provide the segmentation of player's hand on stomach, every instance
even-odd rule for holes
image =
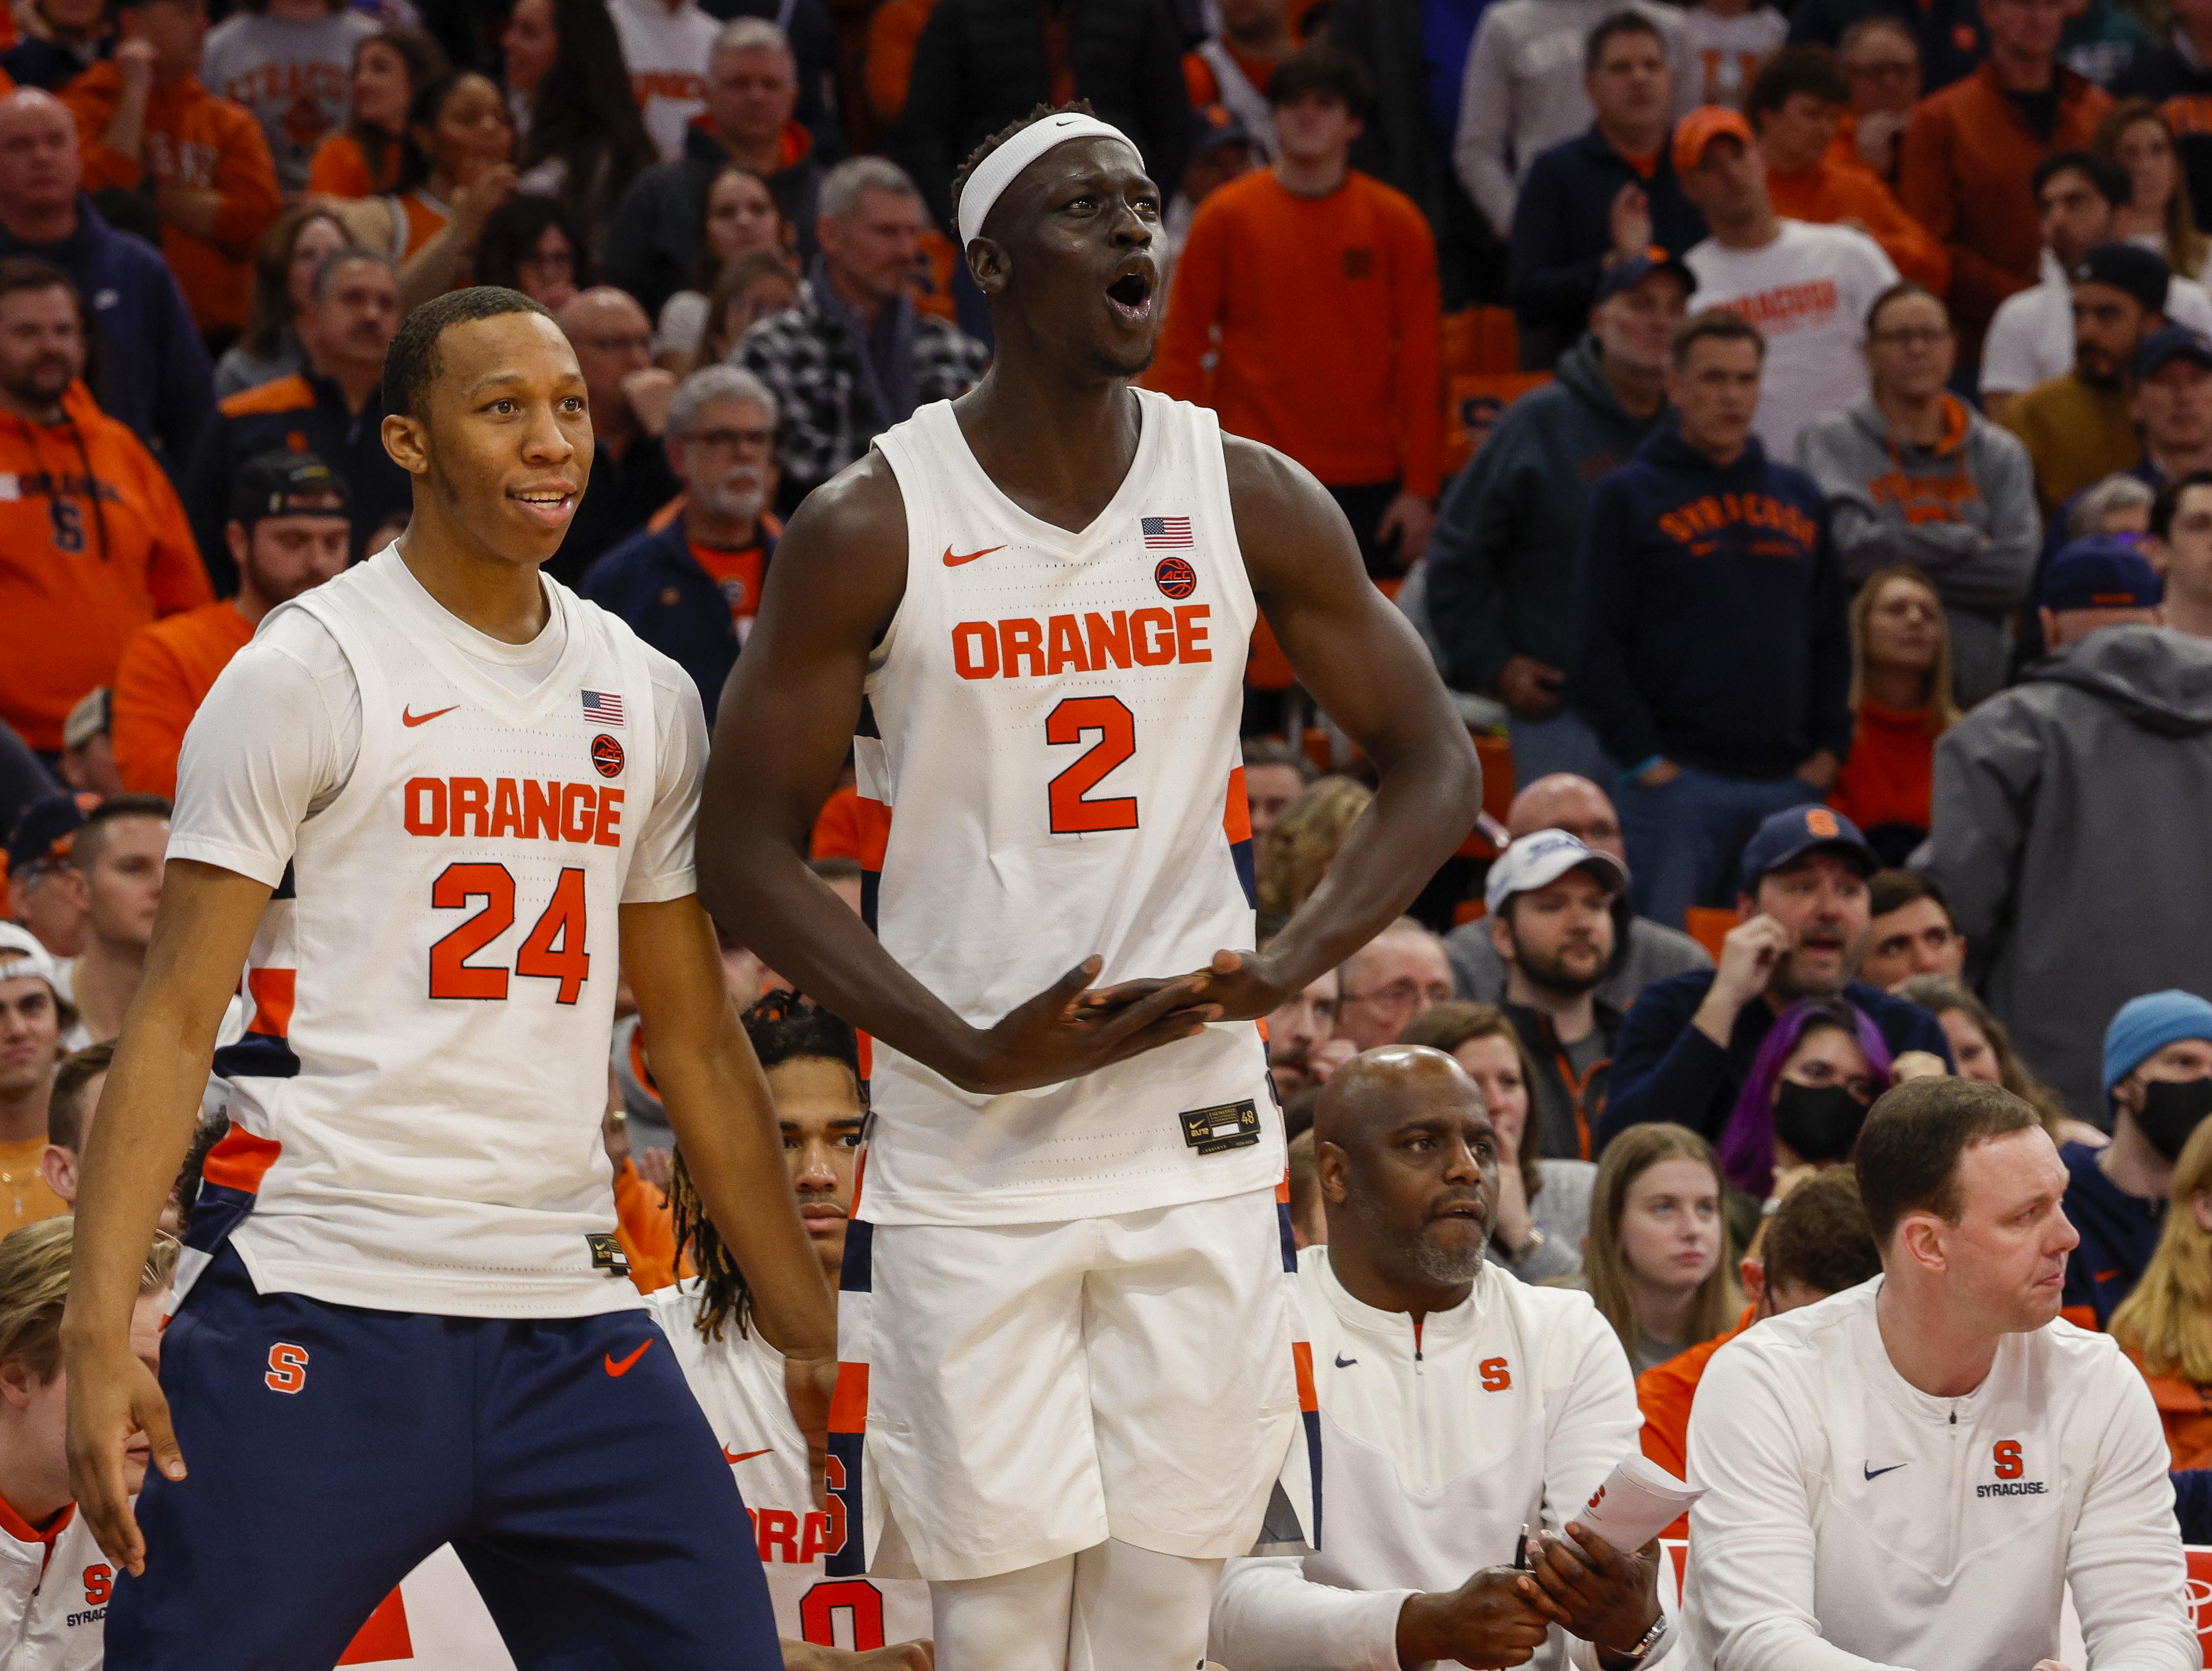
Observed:
[[[1532,1541],[1529,1566],[1548,1598],[1565,1612],[1565,1629],[1593,1644],[1604,1654],[1622,1655],[1643,1638],[1661,1614],[1656,1584],[1661,1551],[1656,1539],[1638,1553],[1621,1552],[1577,1522],[1569,1522],[1566,1536],[1543,1534]]]
[[[787,1405],[806,1443],[809,1459],[809,1478],[817,1509],[827,1505],[826,1471],[828,1421],[839,1369],[833,1353],[821,1354],[787,1354],[784,1362],[785,1388]]]
[[[67,1444],[71,1490],[78,1508],[104,1553],[136,1577],[144,1574],[144,1543],[131,1505],[133,1492],[126,1479],[127,1453],[143,1434],[152,1461],[171,1480],[183,1480],[186,1469],[172,1428],[168,1406],[152,1370],[123,1343],[112,1346],[90,1346],[70,1354],[69,1363]]]
[[[1001,1094],[1057,1084],[1201,1031],[1206,1024],[1221,1018],[1220,1008],[1198,996],[1202,976],[1194,975],[1091,990],[1102,961],[1094,955],[988,1029],[972,1030],[964,1052],[945,1072],[956,1084],[974,1093]]]

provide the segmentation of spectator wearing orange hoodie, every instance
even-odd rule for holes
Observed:
[[[178,757],[185,731],[216,678],[270,609],[333,577],[347,566],[350,538],[346,481],[312,453],[285,449],[249,459],[234,479],[226,538],[240,576],[236,596],[152,623],[137,632],[125,648],[113,679],[112,741],[117,767],[125,790],[174,799]]]
[[[2112,100],[2099,87],[2057,62],[2057,46],[2069,9],[2069,0],[1982,0],[1981,15],[1989,41],[1988,55],[1976,70],[1920,101],[1907,123],[1896,192],[1905,208],[1948,247],[1953,264],[1948,299],[1960,336],[1963,362],[1978,364],[1983,336],[2000,302],[2037,282],[2042,241],[2032,179],[2039,162],[2053,150],[2087,149]]]
[[[1782,1197],[1738,1271],[1749,1304],[1735,1328],[1644,1372],[1637,1382],[1638,1401],[1644,1420],[1640,1437],[1644,1456],[1680,1479],[1686,1476],[1686,1428],[1697,1387],[1713,1353],[1759,1321],[1808,1305],[1870,1279],[1881,1273],[1880,1254],[1850,1168],[1833,1166],[1808,1176]],[[1686,1522],[1679,1522],[1662,1536],[1685,1537]]]
[[[126,425],[100,412],[80,382],[85,352],[83,301],[62,270],[40,259],[0,259],[0,717],[33,748],[52,755],[63,748],[65,716],[85,693],[111,681],[125,644],[143,624],[211,601],[212,592],[175,492],[160,465]]]
[[[163,228],[162,248],[202,332],[234,332],[244,324],[253,251],[283,207],[271,155],[257,120],[245,106],[210,94],[197,78],[207,26],[205,0],[117,0],[121,38],[112,59],[95,64],[68,86],[62,97],[80,127],[86,189],[143,190],[148,179]]]
[[[1833,52],[1824,46],[1807,45],[1786,48],[1758,73],[1746,98],[1745,111],[1767,161],[1769,193],[1778,215],[1805,222],[1850,224],[1875,237],[1901,276],[1941,295],[1949,283],[1949,254],[1925,228],[1905,213],[1881,178],[1854,161],[1839,160],[1831,145],[1849,104],[1850,88]]]

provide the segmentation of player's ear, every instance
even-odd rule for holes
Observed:
[[[404,470],[413,475],[427,474],[428,459],[422,421],[408,416],[391,413],[382,419],[381,437],[387,454]]]
[[[979,289],[987,295],[1000,293],[1010,281],[1012,264],[1006,251],[993,240],[980,237],[969,245],[967,258],[969,270]]]

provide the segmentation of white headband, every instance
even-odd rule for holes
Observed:
[[[957,216],[963,250],[981,234],[981,227],[993,205],[1024,168],[1045,152],[1062,143],[1083,138],[1101,137],[1121,141],[1135,152],[1139,149],[1117,128],[1094,117],[1073,112],[1064,112],[1048,116],[1014,134],[978,165],[963,188]]]

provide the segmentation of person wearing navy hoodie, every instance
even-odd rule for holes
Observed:
[[[1808,474],[1769,459],[1750,427],[1758,404],[1765,344],[1759,331],[1739,315],[1717,307],[1698,313],[1674,339],[1666,386],[1676,415],[1591,494],[1579,556],[1572,700],[1623,771],[1616,792],[1638,914],[1677,927],[1691,905],[1723,906],[1746,843],[1762,820],[1778,811],[1826,798],[1853,734],[1848,697],[1850,658],[1843,585],[1829,536],[1825,495]]]
[[[0,257],[40,257],[67,271],[87,305],[98,372],[94,393],[106,413],[129,425],[175,477],[179,475],[215,405],[211,366],[180,291],[156,246],[109,226],[81,190],[82,162],[76,124],[58,100],[36,88],[18,88],[0,100]]]

